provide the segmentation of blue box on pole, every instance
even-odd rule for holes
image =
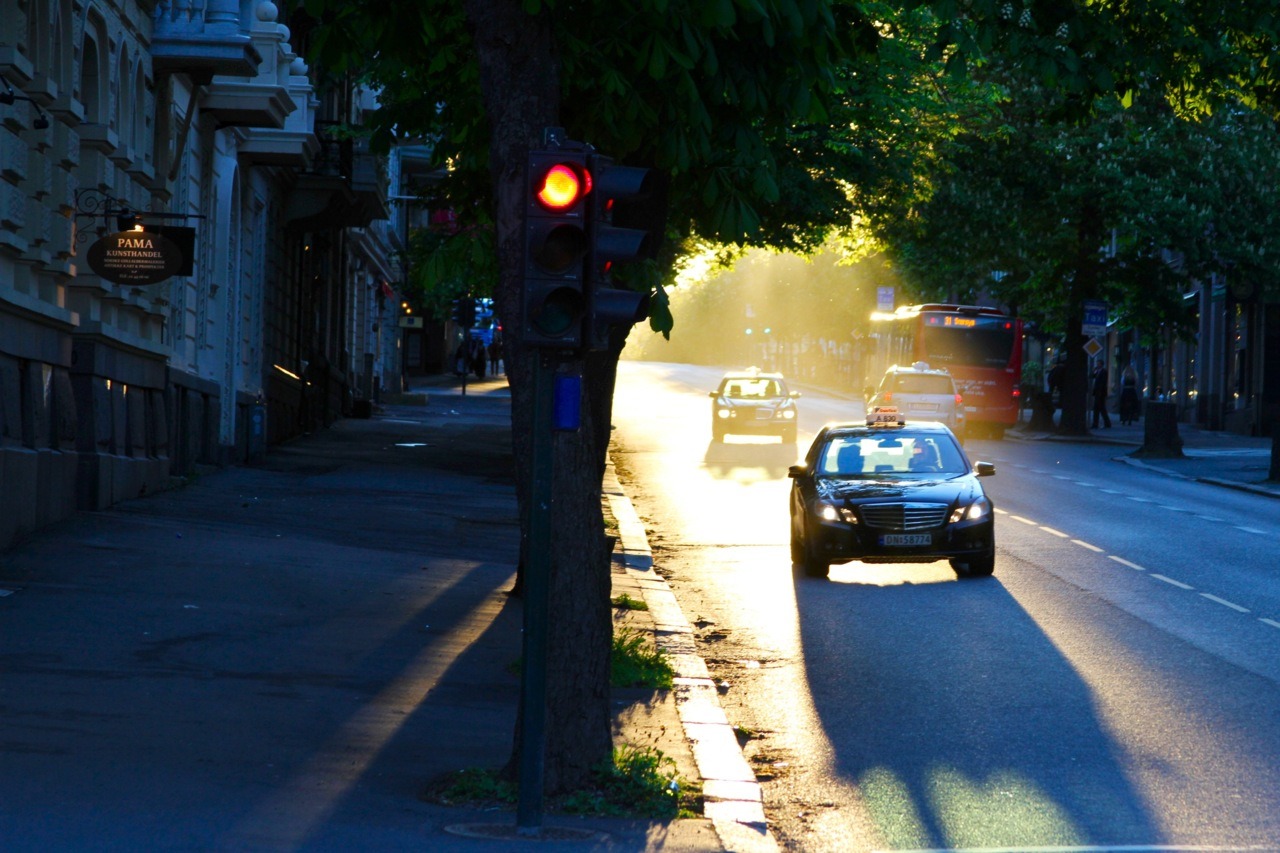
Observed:
[[[557,375],[555,379],[554,394],[553,429],[561,431],[575,431],[580,427],[581,404],[581,377],[572,375]]]

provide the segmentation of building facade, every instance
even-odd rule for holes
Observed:
[[[275,443],[329,424],[399,371],[397,238],[389,222],[385,158],[372,157],[358,142],[362,113],[375,105],[372,95],[347,80],[319,89],[275,4],[201,0],[0,0],[0,545],[80,509],[95,509],[155,491],[203,466],[242,462]],[[106,235],[138,226],[174,238],[185,259],[180,272],[154,284],[119,284],[98,273],[89,263],[90,249]]]

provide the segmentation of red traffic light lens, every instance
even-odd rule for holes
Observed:
[[[590,189],[590,175],[584,171],[580,171],[567,164],[559,163],[549,168],[543,177],[541,186],[536,190],[535,195],[540,205],[548,210],[558,212],[566,210],[578,203]]]

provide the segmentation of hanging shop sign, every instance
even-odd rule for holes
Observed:
[[[179,273],[185,264],[184,252],[177,244],[155,231],[130,230],[110,234],[95,242],[88,251],[88,262],[91,269],[102,278],[117,284],[139,286],[159,283]]]

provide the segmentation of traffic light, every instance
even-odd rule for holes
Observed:
[[[476,300],[471,297],[459,297],[454,304],[454,322],[463,328],[470,329],[475,325],[476,315]]]
[[[525,209],[525,250],[522,304],[523,309],[522,340],[526,345],[574,349],[582,344],[582,321],[586,311],[583,261],[588,249],[586,228],[587,200],[593,183],[588,169],[586,146],[569,143],[558,148],[530,151],[527,177],[528,185]]]
[[[587,162],[594,185],[588,201],[590,212],[588,223],[587,284],[586,322],[584,335],[588,349],[608,349],[611,328],[619,326],[630,327],[648,316],[650,294],[614,287],[611,275],[616,264],[636,261],[652,257],[655,235],[645,228],[620,227],[613,223],[616,205],[649,198],[655,178],[651,169],[616,165],[611,158],[593,153]]]

